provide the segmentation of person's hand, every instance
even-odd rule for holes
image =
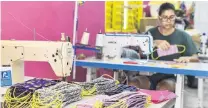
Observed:
[[[174,59],[175,62],[182,63],[187,63],[191,61],[192,57],[181,57],[178,59]]]
[[[164,50],[168,50],[170,48],[170,44],[165,40],[155,40],[154,42],[157,48]]]

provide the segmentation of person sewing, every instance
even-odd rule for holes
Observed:
[[[165,3],[160,6],[158,15],[159,26],[153,28],[148,30],[147,32],[151,33],[152,37],[153,35],[155,49],[160,50],[160,51],[156,51],[152,54],[156,56],[160,56],[156,58],[156,60],[160,60],[173,61],[183,63],[191,62],[195,62],[199,61],[197,55],[198,51],[194,43],[191,38],[185,31],[181,30],[175,28],[175,22],[176,18],[175,9],[174,5],[170,3]],[[172,74],[168,74],[156,73],[149,77],[150,89],[155,90],[159,90],[164,89],[172,91],[176,90],[175,89],[175,76]],[[175,52],[175,54],[166,55],[163,53],[164,51]],[[153,55],[151,59],[155,59]],[[176,46],[173,45],[177,45],[177,49],[176,51]],[[162,52],[161,54],[159,53]]]
[[[156,51],[151,55],[155,55],[150,57],[153,59],[158,60],[172,61],[185,63],[190,62],[195,62],[199,61],[197,55],[198,50],[197,49],[194,43],[191,38],[185,31],[181,30],[175,28],[175,22],[176,18],[175,9],[174,5],[170,3],[165,3],[160,6],[159,11],[159,15],[158,20],[160,25],[147,31],[147,33],[149,33],[153,36],[155,49],[159,49],[161,51]],[[131,80],[130,78],[127,82],[132,85],[133,84],[137,84],[134,86],[138,86],[138,87],[143,89],[160,90],[169,90],[174,92],[175,90],[175,84],[176,80],[174,75],[172,74],[166,74],[158,73],[151,75],[153,76],[145,77],[140,77],[137,72],[125,72],[127,77],[131,76],[135,76],[131,78],[134,79],[139,79],[136,81],[140,81],[137,83],[133,83],[137,80]],[[125,56],[125,51],[122,51],[126,58],[130,57],[134,57],[131,55],[137,55],[130,49],[128,49],[129,56]],[[165,55],[165,51],[173,53],[175,50],[175,54]],[[140,86],[142,85],[140,84],[144,85],[146,86]]]

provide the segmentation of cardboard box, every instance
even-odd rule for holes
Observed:
[[[158,26],[158,22],[157,24],[158,19],[153,17],[144,17],[146,18],[141,18],[140,23],[140,31],[141,33],[145,32],[151,28],[154,27]]]
[[[191,36],[191,37],[195,44],[198,50],[200,48],[201,42],[200,36],[200,32],[195,29],[189,29],[185,31]]]
[[[200,44],[200,32],[195,29],[189,29],[185,31],[192,37],[193,41]]]

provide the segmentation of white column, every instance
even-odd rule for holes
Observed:
[[[78,17],[78,1],[75,1],[75,5],[74,16],[74,21],[73,34],[73,46],[75,46],[77,40],[76,39],[77,35],[77,31]],[[74,53],[74,59],[73,72],[73,79],[77,78],[76,77],[76,56]]]
[[[87,82],[91,82],[92,78],[92,68],[90,67],[85,67],[87,68],[86,81]]]
[[[178,97],[176,99],[175,108],[183,108],[183,104],[184,100],[183,98],[184,94],[184,75],[182,75],[178,74],[177,77],[176,86],[176,91],[175,89],[176,93],[176,94]]]
[[[203,92],[204,94],[203,89],[203,78],[200,78],[199,76],[198,81],[198,97],[199,103],[198,108],[203,108]]]

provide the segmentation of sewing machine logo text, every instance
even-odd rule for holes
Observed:
[[[9,77],[9,75],[7,71],[3,71],[2,74],[2,78],[4,79],[8,79]]]
[[[11,86],[12,84],[11,70],[3,70],[5,71],[1,71],[1,87],[6,86]]]

